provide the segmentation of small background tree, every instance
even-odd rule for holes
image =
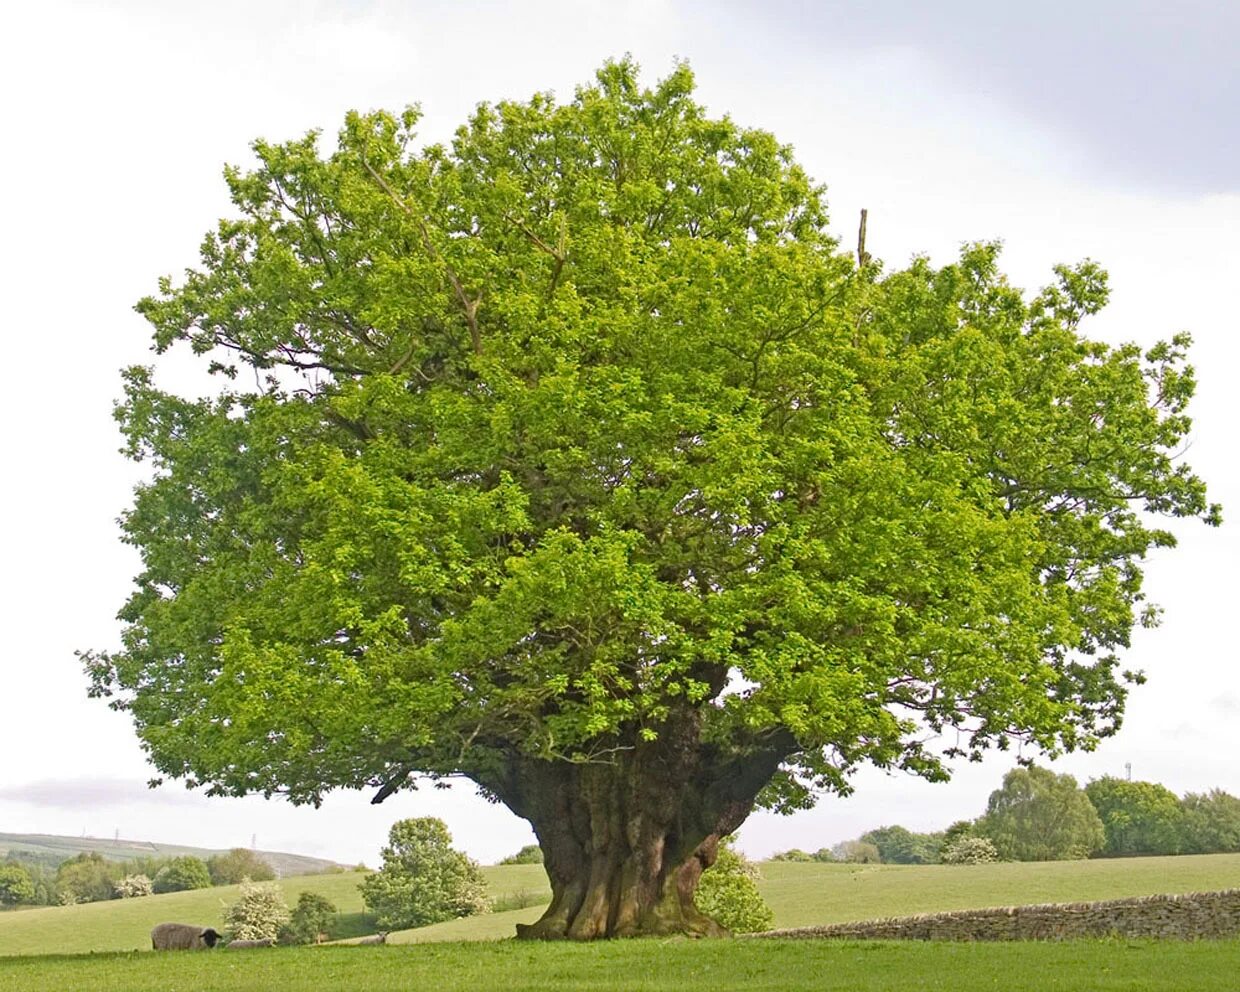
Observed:
[[[154,891],[152,880],[144,874],[125,875],[114,884],[114,893],[119,898],[138,898],[152,895]]]
[[[783,851],[777,852],[771,855],[769,860],[777,861],[807,863],[815,860],[815,856],[799,848],[794,848]]]
[[[450,834],[442,820],[431,817],[404,819],[393,825],[389,834],[389,845],[382,850],[384,865],[359,885],[367,909],[377,915],[380,927],[391,930],[417,927],[484,912],[489,909],[484,882],[477,864],[466,855],[452,848]]]
[[[1152,855],[1178,854],[1182,847],[1183,808],[1177,796],[1164,786],[1152,782],[1130,781],[1108,776],[1090,782],[1084,790],[1104,826],[1105,842],[1102,853],[1107,856]]]
[[[158,894],[207,888],[212,884],[207,865],[201,859],[191,856],[175,857],[157,873],[153,880],[154,891]]]
[[[253,882],[243,879],[239,899],[224,910],[223,919],[226,932],[230,940],[275,940],[280,936],[281,930],[289,924],[291,915],[279,886],[272,882]]]
[[[275,879],[276,874],[272,866],[253,851],[243,848],[234,848],[223,854],[216,855],[208,859],[207,864],[210,880],[213,885],[224,885],[237,884],[247,878],[253,881],[262,881]]]
[[[35,885],[30,874],[24,867],[14,864],[0,864],[0,906],[12,906],[20,904],[33,902],[36,895]]]
[[[97,852],[84,852],[60,864],[57,870],[57,886],[60,903],[66,905],[111,899],[114,894],[114,884],[122,872],[121,866],[104,858]]]
[[[536,844],[530,844],[524,846],[516,853],[501,860],[499,864],[503,865],[526,864],[543,864],[543,854],[541,848]]]
[[[932,864],[938,861],[943,842],[943,833],[915,833],[902,826],[895,825],[877,828],[861,835],[860,841],[873,844],[877,848],[882,862],[892,864]]]
[[[873,864],[882,863],[878,848],[873,844],[862,840],[849,840],[836,845],[832,850],[836,860],[842,862],[860,864]]]
[[[320,934],[326,934],[337,909],[331,901],[317,893],[304,891],[299,894],[297,905],[292,911],[289,923],[280,931],[280,943],[308,944],[317,942]]]
[[[1032,766],[1015,768],[1004,777],[1002,787],[991,794],[986,814],[977,821],[977,835],[990,838],[1002,860],[1037,861],[1083,859],[1102,849],[1105,839],[1103,824],[1089,799],[1071,775],[1058,775],[1047,769]]]
[[[715,863],[702,874],[695,897],[697,907],[721,925],[734,933],[758,932],[771,929],[774,923],[774,914],[761,895],[757,883],[761,876],[758,867],[733,848],[729,841],[721,843]]]

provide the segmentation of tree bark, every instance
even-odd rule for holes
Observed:
[[[715,862],[719,841],[738,828],[752,809],[755,797],[793,747],[786,739],[728,754],[698,741],[697,720],[689,719],[674,727],[665,726],[658,740],[619,750],[606,762],[579,763],[518,758],[507,764],[501,781],[485,784],[519,815],[529,820],[538,836],[552,890],[552,902],[537,923],[517,926],[517,937],[531,939],[588,939],[650,935],[726,936],[728,931],[697,909],[693,897],[702,872]]]

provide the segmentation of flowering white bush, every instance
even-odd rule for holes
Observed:
[[[239,899],[224,910],[223,919],[230,940],[252,940],[277,939],[283,926],[289,923],[291,915],[280,888],[273,882],[256,883],[244,878]]]
[[[153,895],[153,881],[145,874],[137,874],[123,877],[114,883],[114,890],[118,898],[133,898]]]

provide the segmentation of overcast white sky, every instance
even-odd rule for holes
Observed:
[[[174,784],[148,792],[148,769],[127,720],[88,698],[73,649],[112,646],[137,558],[119,543],[115,521],[138,474],[120,455],[110,411],[123,365],[149,362],[147,327],[130,307],[159,277],[193,265],[201,235],[229,210],[220,175],[224,162],[246,163],[252,138],[286,139],[318,126],[333,134],[346,110],[423,104],[427,140],[446,139],[475,103],[551,89],[566,97],[605,59],[631,51],[652,81],[688,57],[709,110],[774,131],[827,188],[838,232],[851,244],[860,207],[870,209],[867,248],[894,267],[920,252],[946,263],[963,240],[1003,238],[1012,281],[1033,290],[1057,262],[1096,257],[1112,272],[1113,304],[1088,330],[1109,340],[1149,341],[1189,328],[1201,381],[1190,460],[1233,518],[1240,510],[1240,476],[1233,433],[1240,420],[1235,289],[1240,269],[1240,9],[1228,0],[996,3],[992,0],[714,3],[631,0],[543,2],[204,2],[40,0],[0,13],[0,189],[5,378],[0,394],[4,447],[2,609],[6,641],[0,654],[0,831],[94,834],[219,847],[250,844],[374,864],[390,822],[405,815],[442,815],[460,846],[490,862],[533,839],[523,821],[474,797],[470,786],[400,795],[375,808],[365,793],[334,794],[319,812],[260,799],[206,800]],[[1084,779],[1125,771],[1181,791],[1221,787],[1240,795],[1235,731],[1240,715],[1234,604],[1240,549],[1236,528],[1181,527],[1182,547],[1150,563],[1148,588],[1167,613],[1160,630],[1140,633],[1126,663],[1147,670],[1151,682],[1133,693],[1124,730],[1093,754],[1066,757],[1054,766]],[[856,795],[790,818],[756,815],[740,830],[741,847],[755,857],[793,846],[816,849],[888,822],[928,830],[978,813],[1011,761],[1000,755],[940,786],[871,772],[858,776]],[[166,382],[185,374],[172,360]]]

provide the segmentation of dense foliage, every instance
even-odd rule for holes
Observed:
[[[156,894],[205,888],[211,887],[212,883],[207,864],[197,857],[187,855],[170,859],[153,877],[154,890]]]
[[[941,833],[916,833],[898,825],[892,825],[870,830],[860,836],[860,841],[874,845],[883,863],[904,864],[932,864],[938,862],[944,839]]]
[[[0,907],[4,907],[34,902],[36,894],[35,885],[30,873],[21,865],[3,862],[0,866]]]
[[[109,861],[97,852],[84,852],[61,863],[57,869],[56,880],[58,902],[63,905],[104,900],[114,898],[114,885],[124,871],[119,863]]]
[[[245,848],[234,848],[225,853],[213,856],[206,861],[211,883],[215,885],[237,884],[247,878],[253,881],[263,881],[275,879],[276,875],[271,865],[253,851]]]
[[[837,843],[832,849],[833,860],[844,863],[861,864],[876,864],[882,861],[879,849],[875,844],[858,839],[854,839]]]
[[[226,907],[222,915],[226,934],[229,940],[276,940],[284,927],[290,923],[291,915],[280,888],[273,882],[253,882],[246,880],[241,883],[239,897],[235,902]]]
[[[1183,816],[1182,827],[1183,833],[1182,850],[1188,853],[1240,852],[1240,799],[1221,790],[1215,789],[1203,794],[1186,793],[1182,802]]]
[[[383,864],[379,870],[365,879],[359,887],[367,908],[376,915],[381,929],[394,930],[418,927],[488,911],[485,884],[477,864],[466,855],[452,848],[450,835],[443,821],[432,817],[400,820],[390,828],[388,845],[382,849]]]
[[[798,809],[866,762],[944,779],[951,759],[1020,740],[1051,752],[1090,745],[1119,726],[1126,689],[1118,658],[1136,624],[1155,619],[1140,590],[1146,552],[1175,542],[1155,515],[1219,519],[1201,481],[1179,462],[1194,382],[1182,336],[1145,351],[1088,340],[1079,325],[1107,301],[1106,275],[1093,263],[1058,268],[1055,284],[1027,297],[1002,277],[996,245],[973,245],[942,269],[921,258],[900,272],[840,251],[829,232],[822,192],[771,134],[705,116],[686,66],[648,90],[630,63],[610,64],[564,105],[547,96],[480,108],[449,145],[415,149],[416,112],[351,114],[326,158],[315,134],[282,144],[255,143],[256,167],[226,171],[235,213],[204,241],[200,267],[140,303],[159,351],[184,342],[220,376],[219,395],[194,401],[160,389],[153,369],[129,368],[118,414],[129,454],[152,469],[123,525],[143,559],[119,651],[85,655],[94,690],[130,713],[156,767],[219,794],[278,793],[312,803],[333,787],[409,788],[419,773],[465,775],[536,826],[557,897],[535,936],[710,930],[686,894],[754,804]],[[619,892],[637,901],[609,917]]]
[[[1014,768],[1005,775],[1001,788],[991,793],[986,813],[977,822],[977,834],[991,840],[1002,860],[1037,861],[1083,859],[1101,850],[1105,842],[1104,828],[1096,810],[1073,776],[1055,773],[1045,768],[1031,766]]]
[[[732,933],[748,933],[769,930],[774,926],[774,914],[763,898],[756,883],[761,877],[758,867],[729,845],[725,844],[720,847],[716,862],[702,874],[695,897],[698,908]]]
[[[503,859],[498,863],[502,865],[523,864],[541,864],[543,860],[542,849],[536,844],[524,845],[518,852]]]
[[[327,934],[331,922],[338,909],[329,899],[315,892],[304,891],[299,894],[297,904],[293,909],[288,924],[281,930],[280,943],[307,944],[319,942],[320,938]]]
[[[130,874],[122,877],[114,883],[114,893],[117,898],[139,898],[154,894],[154,886],[151,878],[143,874]]]
[[[989,838],[976,836],[961,836],[944,846],[941,853],[942,864],[953,865],[966,865],[991,863],[999,860],[999,854],[994,844]]]
[[[1183,810],[1179,798],[1164,786],[1148,782],[1135,782],[1108,776],[1090,782],[1084,789],[1101,820],[1106,834],[1102,854],[1106,856],[1177,854],[1184,847]]]

